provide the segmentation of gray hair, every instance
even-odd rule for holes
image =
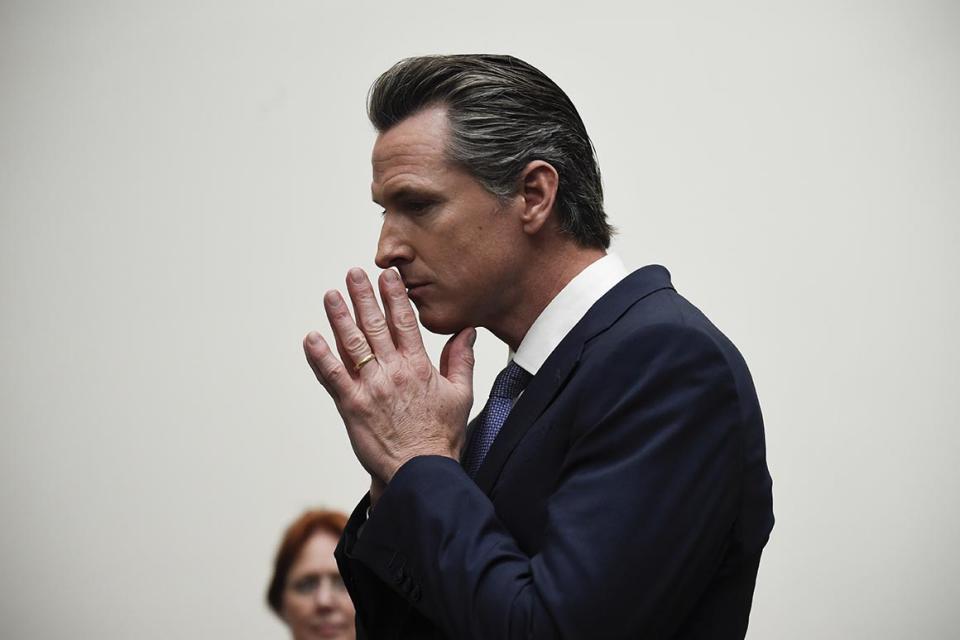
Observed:
[[[504,198],[518,193],[521,172],[531,160],[544,160],[558,171],[559,181],[556,203],[560,229],[571,236],[582,246],[608,248],[613,230],[605,217],[600,173],[593,146],[578,112],[566,94],[548,77],[530,64],[511,56],[497,55],[416,56],[402,60],[381,75],[373,84],[368,95],[368,117],[378,131],[383,132],[410,116],[428,107],[439,105],[446,106],[451,134],[447,152],[452,161],[464,167],[493,195]]]

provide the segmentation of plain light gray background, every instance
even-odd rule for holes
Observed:
[[[614,249],[631,268],[656,261],[671,268],[675,284],[737,342],[751,366],[765,412],[777,523],[761,567],[749,638],[945,638],[956,632],[960,574],[958,494],[958,260],[960,185],[960,11],[956,2],[524,3],[126,2],[3,2],[0,6],[0,418],[2,425],[0,476],[0,635],[4,638],[286,638],[262,602],[272,554],[283,526],[308,505],[351,508],[367,486],[332,405],[303,361],[299,340],[311,327],[325,330],[320,297],[354,265],[372,268],[380,212],[369,200],[369,155],[374,136],[362,110],[368,84],[398,58],[416,54],[483,51],[513,53],[540,67],[570,93],[594,138],[604,176],[609,214],[620,231]],[[484,398],[506,350],[485,332],[478,343],[477,397]]]

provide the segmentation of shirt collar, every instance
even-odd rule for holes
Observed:
[[[609,253],[588,266],[570,281],[548,304],[534,322],[521,342],[516,353],[511,355],[514,361],[530,374],[535,375],[548,357],[568,333],[597,301],[625,277],[629,275],[621,260],[614,254]]]

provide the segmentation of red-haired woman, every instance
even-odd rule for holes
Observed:
[[[355,640],[355,609],[340,577],[333,553],[347,521],[346,515],[335,511],[312,510],[304,513],[287,528],[276,555],[273,576],[267,591],[267,601],[274,612],[289,626],[294,640]]]

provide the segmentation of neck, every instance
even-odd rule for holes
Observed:
[[[593,248],[585,248],[565,242],[560,250],[549,252],[536,252],[537,257],[528,262],[506,310],[497,320],[496,324],[486,326],[496,337],[508,345],[512,351],[517,351],[520,344],[534,322],[553,299],[569,282],[591,264],[603,257],[606,253],[603,249]]]

